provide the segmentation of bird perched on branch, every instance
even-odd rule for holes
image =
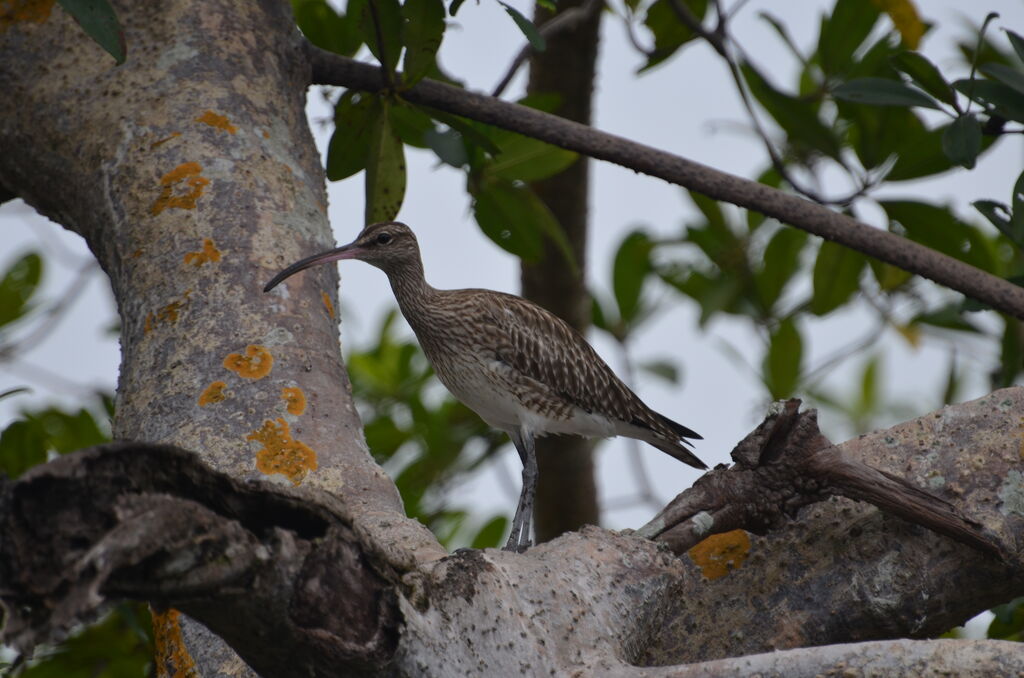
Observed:
[[[696,469],[708,468],[687,447],[689,439],[701,439],[697,433],[652,410],[621,381],[580,334],[551,312],[517,296],[481,289],[438,290],[426,283],[417,239],[409,227],[396,221],[368,225],[352,243],[299,261],[281,271],[263,288],[266,293],[300,270],[344,259],[359,259],[380,269],[387,275],[400,308],[440,379],[450,392],[493,427],[509,433],[523,463],[523,486],[505,550],[523,551],[529,546],[537,471],[534,437],[550,434],[572,434],[590,437],[624,436],[642,440]]]

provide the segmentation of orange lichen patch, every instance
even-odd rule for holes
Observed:
[[[289,425],[284,419],[279,418],[274,422],[267,419],[261,428],[248,435],[245,439],[259,442],[264,446],[257,454],[256,468],[266,475],[277,474],[285,475],[294,485],[299,485],[309,471],[315,471],[318,467],[316,453],[305,444],[292,438]]]
[[[153,312],[149,312],[145,318],[144,329],[144,335],[148,335],[152,331],[154,323],[154,317],[155,317]]]
[[[330,317],[333,319],[335,318],[335,312],[334,307],[329,295],[325,292],[322,291],[321,294],[323,303]]]
[[[268,131],[264,130],[262,134],[265,139],[269,139],[270,137],[270,135]]]
[[[198,400],[199,406],[204,407],[210,404],[215,404],[224,401],[228,396],[223,392],[226,387],[226,383],[222,381],[216,381],[212,383],[203,391]]]
[[[888,14],[894,25],[900,34],[906,47],[910,49],[916,49],[927,28],[925,24],[921,19],[912,0],[870,0],[878,9]]]
[[[231,134],[235,134],[237,130],[236,126],[232,124],[227,116],[219,115],[211,110],[207,110],[194,120],[197,122],[203,123],[215,128],[223,130]]]
[[[176,323],[179,317],[179,312],[187,306],[191,289],[185,291],[179,300],[175,300],[155,312],[149,312],[146,317],[144,327],[144,334],[148,334],[159,325],[172,325]]]
[[[202,166],[195,162],[188,162],[180,165],[163,176],[160,181],[162,187],[160,195],[151,207],[151,214],[156,215],[169,208],[192,209],[196,208],[196,201],[203,195],[205,188],[210,182],[208,178],[201,176]],[[180,184],[184,192],[175,194],[175,189]]]
[[[170,609],[163,612],[152,611],[154,638],[154,660],[156,664],[158,675],[173,678],[194,678],[199,676],[194,661],[187,649],[182,635],[179,618],[180,614],[177,610]]]
[[[751,544],[748,534],[743,530],[737,530],[710,536],[693,547],[688,552],[689,556],[697,565],[701,567],[702,573],[707,579],[713,580],[724,576],[733,570],[738,569],[749,555]]]
[[[292,414],[298,416],[304,413],[306,406],[306,399],[302,390],[297,387],[286,387],[282,389],[281,398],[287,402],[287,411]]]
[[[270,373],[273,363],[273,358],[270,352],[265,347],[257,345],[248,345],[246,349],[246,356],[234,352],[228,355],[223,362],[224,367],[244,378],[251,379],[261,379]]]
[[[140,248],[136,248],[138,249],[134,250],[130,256],[133,258],[137,258],[143,255],[143,250]]]
[[[180,132],[172,132],[169,136],[165,138],[152,143],[150,146],[150,149],[154,149],[171,140],[182,135]]]
[[[46,21],[50,16],[55,0],[0,0],[0,31],[6,31],[12,24],[20,22],[30,22],[41,23]]]
[[[199,251],[193,252],[189,252],[184,255],[184,263],[193,265],[198,267],[208,262],[215,262],[220,261],[222,255],[220,251],[216,248],[212,239],[208,238],[203,240],[203,248]]]

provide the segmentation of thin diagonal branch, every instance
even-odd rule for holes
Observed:
[[[1005,313],[1024,320],[1024,289],[964,262],[890,232],[870,226],[853,218],[809,201],[762,184],[729,174],[679,156],[549,114],[431,80],[423,80],[400,95],[411,103],[427,106],[530,136],[563,148],[622,166],[760,213],[949,287]],[[374,92],[386,89],[386,83],[379,68],[321,50],[308,44],[307,50],[312,64],[312,83],[335,85]]]

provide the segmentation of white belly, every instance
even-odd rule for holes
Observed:
[[[515,379],[508,366],[498,361],[492,361],[485,365],[480,363],[449,367],[438,371],[438,376],[453,395],[475,412],[492,427],[509,432],[525,429],[537,436],[548,434],[571,434],[589,437],[608,437],[616,435],[614,423],[605,416],[587,412],[579,407],[565,406],[558,411],[543,412],[544,408],[531,403],[530,392],[525,392],[521,380]]]

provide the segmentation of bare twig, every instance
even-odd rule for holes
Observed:
[[[682,157],[546,113],[431,80],[424,80],[400,94],[408,102],[434,108],[537,138],[557,146],[657,177],[716,199],[747,208],[927,278],[1018,318],[1024,319],[1024,289],[966,263],[890,232],[872,227],[853,218],[785,192],[717,170]],[[313,83],[339,85],[376,93],[388,87],[379,68],[321,50],[308,44]]]

